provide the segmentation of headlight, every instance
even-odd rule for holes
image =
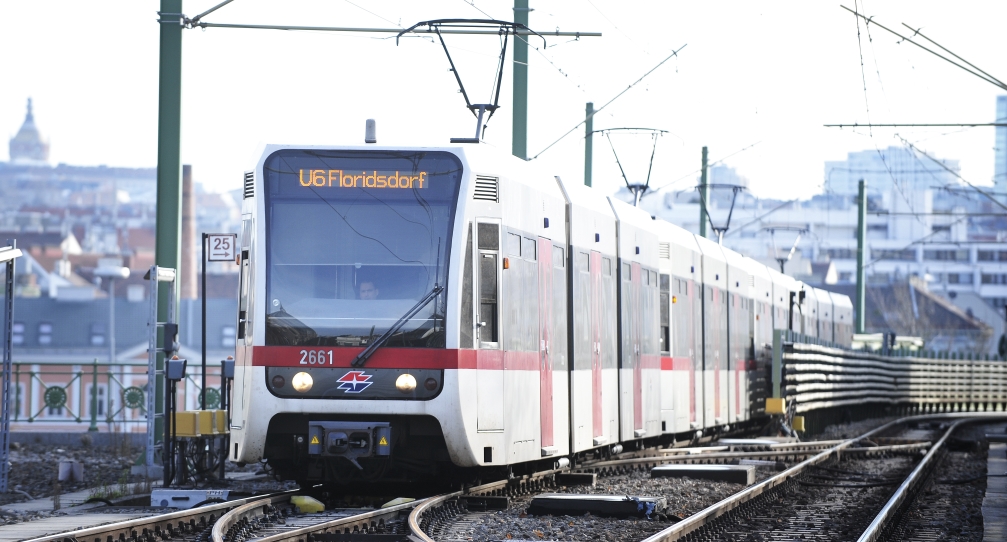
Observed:
[[[397,379],[395,385],[398,390],[403,393],[408,393],[416,389],[417,383],[415,377],[410,374],[406,373],[400,375]]]
[[[291,382],[294,389],[299,392],[303,393],[309,391],[313,385],[313,380],[310,374],[303,372],[299,372],[294,375]]]
[[[276,388],[280,388],[284,387],[285,383],[285,378],[281,375],[275,375],[272,379],[272,385]]]

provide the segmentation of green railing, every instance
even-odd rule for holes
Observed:
[[[112,364],[95,360],[89,364],[61,362],[13,362],[11,378],[12,408],[10,420],[12,424],[39,423],[66,424],[89,424],[88,431],[98,431],[100,423],[107,424],[110,430],[115,425],[146,424],[147,363],[128,362]],[[198,368],[194,371],[190,368],[185,380],[178,385],[178,410],[199,408],[201,374]],[[221,400],[220,377],[222,368],[218,365],[207,365],[207,382],[206,403],[207,409],[219,408]]]

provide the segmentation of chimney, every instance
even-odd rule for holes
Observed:
[[[195,196],[193,188],[191,165],[183,165],[182,186],[182,224],[181,255],[180,298],[185,299],[196,299],[198,295],[198,288],[195,245],[196,238],[195,225]]]

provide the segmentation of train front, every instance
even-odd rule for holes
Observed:
[[[444,465],[470,463],[472,454],[445,446],[445,427],[464,433],[457,378],[459,356],[456,325],[449,323],[458,299],[449,285],[456,208],[463,179],[463,162],[455,154],[441,150],[286,148],[268,147],[258,165],[251,196],[246,175],[239,333],[234,392],[231,461],[241,462],[266,461],[285,478],[304,481],[413,479],[437,474]]]

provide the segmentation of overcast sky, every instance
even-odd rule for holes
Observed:
[[[529,155],[534,156],[582,120],[586,101],[600,107],[678,48],[687,47],[595,117],[595,128],[650,127],[669,131],[659,139],[650,184],[686,189],[694,185],[702,146],[709,146],[712,161],[758,143],[724,161],[750,180],[753,193],[761,197],[810,197],[821,190],[824,161],[843,159],[848,152],[903,145],[896,132],[936,157],[961,160],[962,176],[975,184],[990,185],[993,173],[994,128],[915,128],[843,130],[821,127],[824,123],[993,122],[996,96],[1001,90],[872,25],[867,28],[835,2],[703,2],[611,0],[531,0],[533,30],[603,32],[600,38],[547,37],[547,47],[530,51]],[[184,31],[182,158],[194,167],[195,178],[212,190],[235,189],[261,143],[341,144],[362,142],[365,118],[377,118],[379,143],[447,144],[450,137],[471,137],[475,130],[439,43],[421,36],[396,42],[388,35],[221,29]],[[37,125],[51,143],[51,163],[137,167],[155,167],[157,147],[158,2],[147,0],[99,1],[6,0],[0,4],[0,52],[0,133],[13,137],[23,120],[26,98],[34,98]],[[512,2],[483,0],[368,1],[364,0],[237,0],[206,18],[207,22],[389,28],[437,18],[512,18]],[[1007,78],[1007,1],[886,1],[856,2],[858,9],[893,30],[909,32],[901,23],[909,24],[997,78]],[[487,100],[500,49],[496,36],[447,36],[447,43],[473,101]],[[583,178],[583,127],[535,159],[552,173],[577,180]],[[651,150],[650,135],[613,134],[611,139],[632,182],[643,182]],[[512,76],[509,51],[499,112],[489,123],[486,142],[510,152]],[[611,193],[622,183],[606,138],[595,136],[595,185]],[[186,0],[184,10],[189,17],[212,7],[218,0]]]

